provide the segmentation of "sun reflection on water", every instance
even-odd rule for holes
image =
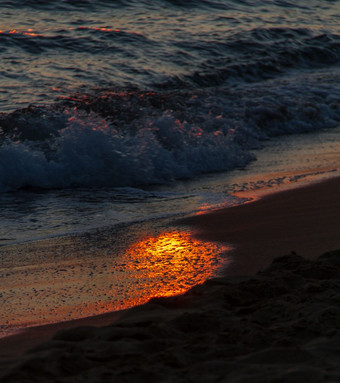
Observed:
[[[128,248],[123,257],[129,259],[124,266],[124,270],[128,275],[128,279],[132,282],[130,287],[135,286],[129,292],[130,297],[125,301],[124,306],[129,307],[145,302],[152,297],[167,296],[179,294],[217,274],[226,261],[224,254],[226,253],[227,247],[198,240],[188,233],[177,231],[165,232],[157,236],[149,236],[140,241],[135,243]]]

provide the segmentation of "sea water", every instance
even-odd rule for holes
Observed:
[[[207,186],[197,188],[197,182],[203,182],[202,175],[221,173],[243,168],[256,159],[256,150],[276,137],[276,142],[285,142],[281,136],[315,132],[338,127],[340,118],[340,26],[340,5],[339,1],[199,0],[116,1],[68,0],[49,1],[9,0],[0,3],[0,47],[1,51],[0,98],[0,185],[1,244],[6,244],[85,230],[90,228],[197,210],[200,205],[231,204],[242,202],[232,197],[226,188],[217,194],[210,179]],[[182,180],[193,180],[196,187],[177,188]]]

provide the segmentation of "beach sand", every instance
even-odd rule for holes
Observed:
[[[262,382],[340,382],[340,324],[340,250],[340,203],[339,199],[340,179],[336,178],[324,182],[267,196],[256,202],[182,220],[180,224],[193,226],[199,239],[218,241],[233,247],[232,263],[227,265],[224,277],[212,279],[191,289],[185,294],[173,297],[151,299],[149,303],[121,312],[54,325],[32,328],[24,333],[0,340],[0,382],[7,382]]]

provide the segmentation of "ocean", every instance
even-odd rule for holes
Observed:
[[[251,197],[238,194],[331,175],[338,171],[340,122],[340,1],[297,0],[293,2],[284,0],[116,0],[8,0],[0,2],[0,250],[5,254],[10,246],[69,235],[83,235],[94,230],[178,216],[248,202]],[[9,271],[8,255],[2,256],[0,270]],[[19,265],[11,251],[11,268]]]

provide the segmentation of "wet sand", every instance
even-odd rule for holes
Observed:
[[[188,233],[169,226],[169,220],[159,220],[142,224],[102,229],[80,235],[53,238],[11,246],[1,247],[0,252],[1,307],[0,338],[31,327],[74,320],[125,309],[145,303],[154,296],[170,296],[182,293],[216,275],[225,259],[224,253],[225,247],[214,243],[196,240]]]
[[[102,382],[106,381],[149,382],[221,382],[261,382],[265,381],[298,382],[305,380],[311,382],[340,381],[340,373],[338,365],[340,337],[339,319],[340,273],[340,252],[331,250],[340,249],[340,179],[336,178],[306,187],[267,196],[256,202],[182,220],[181,224],[190,225],[195,228],[200,239],[223,242],[234,247],[231,264],[226,267],[224,277],[210,280],[176,297],[152,299],[149,303],[126,311],[42,328],[31,328],[29,332],[0,340],[1,359],[0,364],[0,382]],[[24,350],[45,341],[28,353],[21,355]],[[324,251],[329,253],[318,258]]]

